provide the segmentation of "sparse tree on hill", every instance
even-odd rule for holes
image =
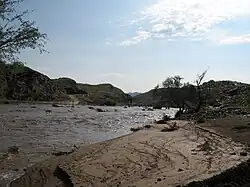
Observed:
[[[178,75],[171,77],[167,77],[165,81],[164,80],[162,84],[164,88],[180,88],[184,85],[180,82],[184,79],[180,76]]]
[[[46,41],[46,34],[41,33],[36,25],[35,27],[35,22],[27,20],[26,18],[29,13],[28,9],[22,12],[17,11],[17,7],[25,0],[0,0],[0,60],[5,61],[14,61],[17,59],[17,55],[24,49],[28,48],[35,49],[39,49],[40,52],[45,52],[44,45]]]
[[[184,109],[187,109],[192,111],[197,112],[199,111],[202,104],[201,87],[202,82],[207,72],[207,70],[206,70],[202,73],[197,75],[197,79],[195,81],[196,85],[196,89],[197,101],[196,105],[194,106],[189,102],[187,100],[188,95],[192,94],[194,92],[191,92],[192,85],[188,83],[184,83],[180,82],[184,79],[180,76],[175,76],[166,78],[166,79],[162,84],[164,88],[171,88],[170,93],[172,90],[172,102],[174,102],[178,107],[179,108],[178,115],[180,115],[182,114]],[[190,92],[190,93],[187,92],[191,91]]]

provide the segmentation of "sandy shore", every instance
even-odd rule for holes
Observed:
[[[44,186],[48,187],[61,186],[140,186],[173,186],[186,184],[192,181],[208,178],[240,163],[247,160],[250,156],[241,156],[240,154],[245,148],[242,144],[234,142],[230,139],[213,132],[204,130],[189,122],[183,121],[177,121],[177,125],[181,128],[171,132],[160,132],[165,125],[155,125],[151,128],[138,131],[129,135],[81,148],[69,155],[65,156],[54,157],[42,163],[27,169],[24,176],[11,183],[12,187],[21,186],[29,187],[34,186]]]

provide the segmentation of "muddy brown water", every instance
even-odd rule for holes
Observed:
[[[127,108],[119,107],[93,107],[105,110],[107,112],[97,112],[96,110],[87,108],[90,106],[75,106],[73,109],[71,106],[55,107],[48,105],[13,104],[7,105],[2,104],[0,107],[0,182],[5,181],[7,183],[22,174],[24,168],[25,168],[50,157],[52,152],[59,151],[68,151],[72,150],[73,146],[83,146],[128,134],[131,127],[144,125],[152,123],[154,119],[160,119],[164,114],[175,115],[175,109],[147,111],[142,111],[142,108],[138,107],[131,107]],[[16,146],[19,147],[19,152],[17,155],[13,154],[7,154],[7,149],[12,146]]]

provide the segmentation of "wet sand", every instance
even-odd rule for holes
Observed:
[[[71,154],[64,156],[54,157],[28,169],[23,177],[13,182],[10,186],[14,187],[19,186],[24,186],[28,187],[35,186],[42,186],[46,187],[59,186],[142,186],[173,186],[186,184],[192,181],[205,179],[217,174],[242,162],[247,160],[249,156],[242,156],[239,154],[245,150],[245,146],[208,129],[203,129],[190,122],[182,121],[177,121],[178,130],[170,132],[160,132],[165,125],[159,125],[155,124],[152,128],[139,131],[122,137],[83,147]]]

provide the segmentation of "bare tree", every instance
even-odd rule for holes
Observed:
[[[195,112],[198,112],[199,111],[202,104],[201,88],[201,85],[204,78],[207,73],[208,69],[207,69],[202,73],[197,75],[196,83],[197,91],[198,99],[198,103],[195,109]]]
[[[202,103],[201,88],[202,83],[204,78],[207,73],[208,69],[206,69],[203,73],[199,74],[197,74],[197,79],[195,80],[197,93],[197,104],[194,106],[193,106],[189,103],[187,101],[183,100],[183,108],[185,107],[189,110],[191,110],[195,112],[198,112],[200,110]]]
[[[7,61],[13,61],[17,59],[17,55],[24,49],[28,48],[35,49],[39,49],[40,53],[45,51],[44,46],[47,38],[46,34],[40,32],[34,21],[29,21],[24,18],[29,14],[29,11],[27,10],[20,12],[17,11],[17,6],[25,0],[0,0],[0,60]]]

